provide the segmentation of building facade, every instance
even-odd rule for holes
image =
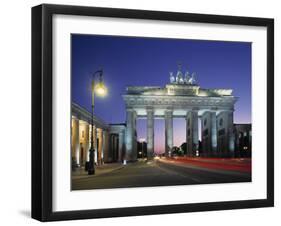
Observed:
[[[104,163],[111,162],[122,161],[122,157],[124,154],[124,144],[125,124],[108,124],[102,120],[95,116],[94,117],[94,131],[93,135],[94,139],[95,157],[95,164],[100,165]],[[72,102],[72,109],[71,138],[72,140],[71,145],[71,149],[72,163],[73,167],[84,167],[89,160],[90,139],[91,129],[91,113],[77,104]]]

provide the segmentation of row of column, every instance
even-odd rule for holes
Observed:
[[[216,111],[205,111],[201,118],[201,128],[202,132],[201,143],[201,148],[199,147],[198,124],[198,110],[194,109],[187,112],[186,117],[186,135],[187,155],[192,156],[197,156],[200,148],[202,152],[200,155],[205,156],[231,156],[234,149],[233,120],[233,111],[222,111],[217,115]],[[135,111],[131,109],[127,109],[126,147],[126,160],[136,160],[137,156],[136,147],[136,120],[137,116]],[[170,157],[173,147],[173,111],[169,109],[165,111],[165,155]],[[148,158],[152,158],[154,151],[154,109],[147,109],[147,152]]]
[[[88,123],[83,121],[81,124],[79,121],[80,120],[76,118],[72,118],[72,131],[71,129],[72,135],[72,162],[78,166],[83,166],[89,159],[90,137],[91,131],[91,127]],[[96,164],[102,164],[104,160],[104,154],[106,149],[108,149],[107,132],[101,129],[102,128],[96,128],[94,125],[94,132],[93,136],[94,140],[94,147],[96,151],[95,152],[95,160]]]
[[[234,157],[234,146],[235,141],[234,138],[233,115],[233,111],[231,110],[220,111],[219,115],[215,110],[205,111],[199,119],[198,110],[192,110],[187,113],[186,120],[186,130],[187,152],[188,156],[196,156],[198,155],[208,157]],[[198,118],[201,122],[201,147],[199,147],[198,128]]]

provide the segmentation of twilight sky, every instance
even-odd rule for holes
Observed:
[[[126,86],[144,86],[148,85],[157,86],[165,86],[169,81],[169,72],[173,70],[174,74],[177,70],[177,63],[181,62],[183,71],[196,72],[196,79],[201,88],[228,88],[233,89],[233,94],[239,98],[235,106],[234,119],[234,123],[251,123],[251,43],[172,39],[144,38],[113,36],[91,35],[84,35],[72,34],[72,101],[89,110],[91,109],[91,73],[101,68],[104,70],[104,81],[108,89],[108,94],[105,98],[95,97],[95,114],[104,120],[108,123],[125,123],[125,105],[121,96],[125,91]],[[164,151],[164,120],[155,120],[155,151],[159,153]],[[179,145],[185,141],[185,123],[184,119],[174,119],[174,144]],[[146,120],[137,120],[137,128],[138,138],[146,138]]]

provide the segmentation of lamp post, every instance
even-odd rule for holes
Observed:
[[[103,77],[102,79],[103,74],[103,70],[99,70],[94,73],[93,72],[92,81],[91,91],[92,95],[91,114],[91,140],[89,154],[89,158],[88,175],[92,175],[95,174],[95,157],[94,138],[94,114],[94,103],[95,93],[99,96],[104,96],[107,94],[107,90],[103,81]],[[96,75],[99,75],[99,80],[96,85],[95,82]]]

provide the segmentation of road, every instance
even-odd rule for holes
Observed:
[[[175,185],[184,185],[201,184],[220,183],[243,182],[251,182],[251,173],[247,173],[231,171],[195,167],[187,164],[168,162],[160,160],[156,160],[147,163],[143,161],[129,164],[120,169],[101,175],[92,176],[81,178],[76,178],[72,180],[72,190],[93,189],[117,188],[132,187],[162,186]]]

